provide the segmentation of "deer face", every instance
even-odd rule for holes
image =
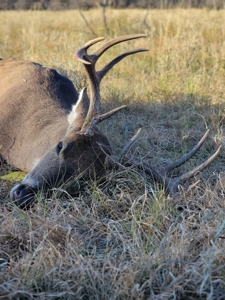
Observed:
[[[89,179],[101,175],[104,171],[104,163],[106,154],[104,153],[110,154],[111,150],[110,145],[106,137],[99,131],[90,136],[85,136],[77,134],[77,133],[67,136],[55,146],[45,155],[31,172],[27,174],[27,175],[21,183],[17,185],[11,190],[10,195],[16,205],[22,208],[28,206],[33,202],[36,192],[40,191],[44,193],[49,189],[59,186],[73,176],[78,176],[84,179]]]

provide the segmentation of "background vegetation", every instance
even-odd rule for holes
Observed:
[[[153,184],[143,175],[131,170],[109,171],[105,178],[98,182],[90,182],[75,198],[64,187],[55,190],[44,202],[39,195],[37,204],[28,211],[21,211],[10,202],[8,193],[13,183],[0,180],[0,299],[225,299],[225,285],[224,222],[225,216],[224,179],[225,157],[223,149],[220,155],[203,174],[199,174],[179,191],[175,198],[166,197],[161,189]],[[143,128],[141,138],[129,154],[147,158],[154,164],[160,166],[177,158],[194,146],[209,127],[210,135],[203,147],[191,162],[182,167],[180,172],[184,172],[200,163],[213,153],[219,144],[224,143],[225,56],[225,12],[210,10],[119,10],[107,9],[104,16],[99,9],[83,12],[73,10],[60,12],[42,11],[0,11],[0,56],[31,60],[56,69],[70,77],[79,91],[86,83],[82,66],[73,59],[73,53],[85,42],[97,36],[104,36],[108,39],[120,35],[143,32],[148,34],[147,38],[118,45],[106,53],[99,63],[101,65],[118,54],[129,49],[144,47],[150,50],[125,59],[108,74],[102,83],[102,111],[107,110],[121,104],[127,104],[128,108],[103,124],[102,129],[109,137],[117,154],[125,142],[139,127]],[[1,165],[0,176],[11,171],[11,166]]]
[[[104,0],[100,1],[92,0],[0,0],[0,9],[22,9],[43,10],[48,9],[52,10],[71,9],[76,9],[81,8],[86,9],[95,8],[100,5],[103,9],[108,6],[112,8],[172,8],[176,7],[189,8],[193,7],[198,8],[204,7],[218,9],[224,8],[224,0]]]

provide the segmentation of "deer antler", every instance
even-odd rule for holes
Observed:
[[[207,159],[207,160],[190,171],[186,173],[176,177],[171,177],[167,174],[172,171],[188,161],[188,160],[192,158],[201,147],[205,141],[208,135],[209,131],[208,129],[207,131],[195,147],[192,148],[188,153],[184,155],[179,159],[173,162],[162,168],[158,169],[150,164],[147,160],[139,160],[141,159],[127,157],[126,154],[128,150],[138,138],[140,133],[140,128],[135,135],[128,141],[122,150],[121,154],[118,161],[114,159],[107,155],[113,164],[117,164],[121,168],[134,166],[145,171],[148,174],[165,189],[166,194],[170,194],[171,196],[177,193],[179,185],[191,178],[198,172],[203,171],[218,155],[220,151],[222,146],[218,147],[215,153]]]
[[[93,135],[96,124],[112,116],[112,115],[125,107],[125,105],[114,109],[104,114],[100,115],[99,111],[100,109],[100,83],[103,78],[110,69],[121,60],[127,56],[135,53],[147,51],[147,49],[139,49],[126,52],[116,57],[108,63],[100,70],[96,71],[95,66],[97,61],[106,50],[119,43],[130,40],[145,37],[147,36],[144,34],[137,34],[133,35],[127,35],[113,39],[105,43],[97,49],[94,53],[90,54],[87,53],[88,48],[104,39],[103,37],[97,38],[86,43],[83,47],[79,49],[75,55],[76,59],[83,63],[87,74],[90,88],[90,102],[88,111],[80,132],[80,134],[89,135]],[[209,131],[209,129],[195,147],[181,158],[166,166],[158,169],[145,160],[140,160],[133,158],[128,158],[126,154],[128,150],[137,139],[140,133],[140,129],[135,135],[125,146],[122,150],[120,158],[117,162],[104,151],[103,147],[99,144],[100,148],[111,161],[119,166],[125,168],[133,165],[140,169],[144,169],[154,180],[162,185],[165,189],[166,193],[173,195],[177,192],[179,184],[189,179],[199,172],[205,169],[219,154],[221,147],[219,147],[215,153],[207,160],[192,170],[178,177],[170,177],[168,174],[173,170],[188,161],[200,148],[206,139]]]
[[[146,161],[144,160],[141,162],[134,159],[126,161],[125,164],[134,164],[140,168],[144,169],[146,173],[150,174],[156,182],[160,183],[165,189],[166,194],[174,195],[178,190],[178,186],[182,183],[193,177],[196,173],[204,170],[218,155],[222,146],[219,147],[214,154],[207,159],[207,160],[190,171],[177,177],[170,178],[167,174],[172,171],[188,161],[188,160],[192,158],[201,147],[205,141],[208,135],[209,131],[208,129],[196,146],[191,149],[188,153],[184,155],[179,159],[164,167],[158,169],[152,166]]]
[[[114,109],[102,115],[99,114],[100,106],[100,83],[102,79],[111,68],[121,60],[127,56],[133,54],[140,52],[149,51],[146,49],[139,49],[131,51],[126,52],[118,56],[104,66],[101,70],[97,71],[95,69],[95,65],[97,61],[106,50],[115,45],[122,42],[134,39],[142,38],[147,36],[144,34],[136,34],[134,35],[128,35],[119,37],[111,40],[107,42],[101,46],[92,54],[87,53],[88,48],[104,39],[103,37],[97,38],[92,40],[87,43],[81,48],[76,52],[75,56],[78,61],[82,62],[85,68],[88,78],[90,90],[90,103],[88,112],[82,127],[80,131],[81,134],[92,135],[93,133],[93,127],[98,123],[110,117],[117,112],[125,107],[125,105]]]

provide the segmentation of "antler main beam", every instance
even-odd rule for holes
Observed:
[[[90,90],[90,103],[88,112],[85,120],[81,129],[80,134],[92,135],[94,126],[98,123],[108,118],[112,115],[125,107],[126,106],[122,106],[117,108],[103,115],[99,115],[100,105],[100,83],[102,79],[112,67],[124,58],[129,55],[141,52],[148,51],[148,49],[138,49],[126,52],[118,56],[108,63],[100,70],[96,71],[95,67],[96,63],[103,53],[111,47],[119,43],[130,40],[142,38],[147,36],[144,34],[137,34],[133,35],[128,35],[119,37],[111,40],[105,43],[101,46],[94,52],[92,54],[88,54],[87,51],[91,46],[103,40],[103,37],[97,38],[88,42],[81,48],[76,52],[75,56],[78,61],[82,62],[85,68],[88,78]]]
[[[138,131],[134,136],[125,146],[122,151],[122,158],[120,164],[121,164],[127,167],[134,166],[145,171],[148,174],[157,182],[164,187],[166,193],[172,196],[178,191],[178,186],[194,176],[198,172],[202,171],[213,162],[220,152],[222,146],[218,147],[214,154],[207,159],[207,160],[190,171],[186,173],[176,177],[172,177],[168,176],[168,173],[180,166],[186,162],[192,157],[193,157],[203,144],[208,136],[209,130],[208,130],[194,148],[193,146],[192,150],[186,154],[179,159],[168,165],[162,168],[157,168],[153,166],[146,160],[141,160],[133,158],[131,159],[125,156],[126,149],[130,148],[131,141],[136,141],[139,134]]]

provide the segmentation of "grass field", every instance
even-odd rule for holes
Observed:
[[[59,189],[43,202],[38,197],[38,203],[28,211],[21,211],[11,203],[8,194],[13,182],[0,180],[0,299],[179,299],[225,299],[225,178],[223,174],[225,167],[225,156],[223,148],[218,157],[206,170],[184,185],[174,197],[165,197],[165,193],[143,176],[132,169],[109,172],[104,181],[88,183],[78,197],[72,197],[65,189]],[[100,10],[52,12],[26,11],[0,11],[0,57],[14,57],[37,62],[56,69],[71,78],[78,90],[87,84],[83,68],[73,57],[74,52],[87,41],[98,36],[104,36],[108,39],[116,36],[137,33],[147,33],[147,38],[118,45],[107,52],[98,64],[102,65],[123,51],[136,48],[149,48],[148,52],[124,59],[104,79],[101,86],[103,111],[126,103],[129,107],[100,126],[112,143],[116,155],[137,129],[142,127],[142,136],[131,150],[130,155],[146,156],[155,166],[161,166],[181,156],[195,145],[209,127],[210,131],[208,139],[194,158],[179,169],[182,174],[202,162],[214,152],[218,146],[225,143],[223,129],[225,122],[225,11],[175,9],[171,10],[106,10],[106,24]],[[11,171],[11,166],[1,165],[0,176]]]

